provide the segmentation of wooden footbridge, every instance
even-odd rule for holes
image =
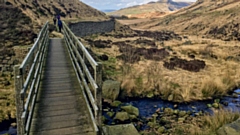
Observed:
[[[48,22],[46,23],[40,32],[37,39],[20,66],[15,66],[15,82],[17,114],[17,121],[18,135],[92,135],[101,134],[101,110],[102,112],[101,103],[101,93],[102,73],[101,64],[96,62],[88,52],[83,45],[74,35],[64,22],[63,25],[63,30],[64,38],[49,38]]]

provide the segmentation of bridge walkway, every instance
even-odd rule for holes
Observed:
[[[92,135],[96,134],[93,128],[93,124],[90,118],[90,115],[87,108],[86,101],[85,101],[76,76],[68,53],[63,39],[53,38],[55,39],[50,39],[50,43],[47,52],[47,58],[45,64],[43,68],[43,74],[39,91],[38,96],[36,100],[34,113],[30,130],[30,135]]]

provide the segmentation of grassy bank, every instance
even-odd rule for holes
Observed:
[[[104,61],[104,70],[106,79],[114,79],[120,81],[124,95],[131,97],[156,97],[171,101],[182,102],[188,101],[210,99],[214,97],[220,97],[226,95],[237,87],[239,87],[240,81],[240,72],[237,71],[240,67],[239,63],[240,59],[239,55],[240,49],[237,45],[240,42],[234,41],[229,41],[227,42],[219,40],[208,39],[197,36],[189,36],[185,39],[179,40],[157,41],[152,38],[146,37],[126,37],[130,34],[126,31],[123,38],[116,38],[113,36],[95,35],[94,40],[113,41],[109,43],[107,48],[99,48],[90,43],[90,45],[94,52],[100,55],[105,54],[109,57],[109,61]],[[165,49],[170,54],[163,59],[157,60],[146,59],[144,55],[136,56],[138,55],[136,50],[140,48],[150,48]],[[193,71],[186,69],[184,69],[186,64],[188,68],[197,67],[196,64],[191,64],[192,61],[202,61],[205,63],[204,68]],[[147,43],[135,43],[140,39],[150,40],[154,42],[156,46],[153,47]],[[165,66],[166,62],[175,62],[176,60],[180,60],[172,70]],[[131,46],[122,51],[120,46],[124,47],[126,45]],[[118,59],[123,53],[125,58],[126,59]],[[135,62],[127,62],[132,61],[139,57],[139,59]],[[120,42],[120,45],[116,45],[115,42]],[[154,55],[153,53],[148,55]]]

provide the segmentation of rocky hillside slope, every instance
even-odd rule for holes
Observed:
[[[97,10],[77,0],[71,0],[69,1],[65,0],[59,1],[61,0],[53,0],[49,1],[43,0],[6,0],[0,2],[1,9],[0,27],[1,31],[0,32],[1,39],[9,42],[6,44],[12,44],[9,46],[12,46],[24,44],[28,44],[28,41],[33,41],[33,38],[37,36],[32,33],[37,33],[40,29],[43,24],[47,21],[52,21],[53,16],[58,14],[65,20],[75,21],[84,20],[103,20],[108,18],[104,13]],[[3,46],[2,43],[0,46]]]
[[[122,9],[121,9],[117,11],[106,13],[109,15],[120,16],[124,15],[125,16],[137,18],[154,18],[159,17],[171,12],[178,10],[189,5],[193,3],[189,2],[175,2],[171,0],[160,0],[156,2],[151,2],[146,4],[140,5],[135,6]]]
[[[157,19],[153,19],[150,21],[137,24],[133,25],[134,28],[142,29],[159,30],[167,29],[186,34],[202,35],[206,36],[210,38],[215,38],[227,41],[230,40],[240,40],[240,18],[239,20],[240,12],[240,0],[214,0],[216,1],[208,0],[198,0],[196,3],[184,9],[182,9],[177,12],[162,18]]]

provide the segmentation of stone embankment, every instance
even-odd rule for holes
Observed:
[[[81,37],[93,34],[108,32],[110,32],[115,29],[115,20],[111,19],[111,20],[96,22],[89,21],[83,22],[71,23],[70,22],[69,27],[75,35]]]

